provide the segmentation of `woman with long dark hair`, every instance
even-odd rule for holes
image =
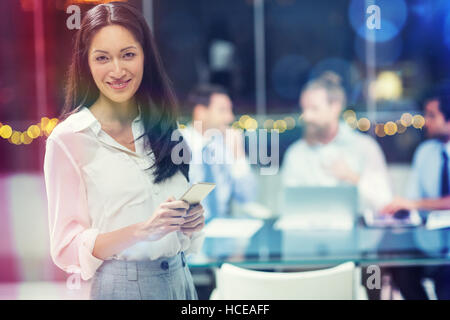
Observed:
[[[133,6],[122,2],[113,2],[95,6],[86,13],[76,36],[72,62],[69,70],[65,103],[59,123],[47,139],[44,170],[48,200],[51,256],[57,266],[68,272],[80,273],[83,279],[92,279],[91,299],[197,299],[197,295],[185,257],[187,253],[199,251],[203,240],[204,212],[201,204],[191,208],[184,201],[178,200],[188,187],[188,164],[172,160],[172,150],[176,144],[185,141],[172,141],[173,134],[177,133],[176,110],[176,99],[163,66],[152,34],[143,17]],[[190,149],[183,145],[184,152]]]

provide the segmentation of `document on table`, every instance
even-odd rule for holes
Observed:
[[[325,218],[319,213],[316,214],[298,215],[293,214],[280,217],[274,225],[274,229],[282,231],[301,230],[343,230],[345,231],[350,230],[354,227],[354,223],[351,216],[347,215],[337,215],[332,218],[330,217]]]
[[[422,224],[422,220],[418,211],[416,210],[411,210],[409,214],[404,218],[400,219],[396,218],[392,215],[382,214],[368,209],[364,211],[364,221],[368,227],[374,227],[378,228],[391,227],[393,228],[398,227],[400,228],[405,227],[417,227]]]
[[[433,229],[450,228],[450,210],[440,210],[438,211],[433,211],[428,214],[426,224],[426,228],[429,229]]]
[[[212,238],[250,238],[263,226],[263,221],[258,219],[228,219],[216,218],[207,224],[204,228],[205,236]]]

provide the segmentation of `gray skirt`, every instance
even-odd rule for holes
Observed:
[[[140,261],[110,260],[105,260],[97,270],[93,278],[91,287],[90,298],[96,300],[110,300],[114,299],[123,300],[129,299],[142,300],[198,300],[198,296],[183,251],[176,256],[169,258],[160,258],[156,260]]]

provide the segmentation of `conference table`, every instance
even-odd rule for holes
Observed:
[[[200,253],[188,256],[188,261],[191,268],[212,268],[219,267],[225,262],[244,267],[256,269],[303,269],[327,267],[350,261],[361,267],[372,265],[385,266],[432,265],[450,264],[450,257],[448,250],[450,243],[448,235],[449,229],[441,229],[429,230],[423,225],[415,227],[368,227],[360,216],[355,223],[353,228],[346,230],[300,230],[276,228],[277,218],[262,220],[260,228],[249,237],[232,237],[220,236],[206,237]],[[239,225],[239,219],[232,220]]]

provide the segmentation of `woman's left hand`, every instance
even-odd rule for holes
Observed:
[[[204,210],[201,204],[199,204],[194,206],[187,211],[187,215],[185,217],[185,222],[180,226],[181,228],[180,230],[186,235],[190,237],[191,237],[194,232],[200,231],[204,227],[205,223]]]

